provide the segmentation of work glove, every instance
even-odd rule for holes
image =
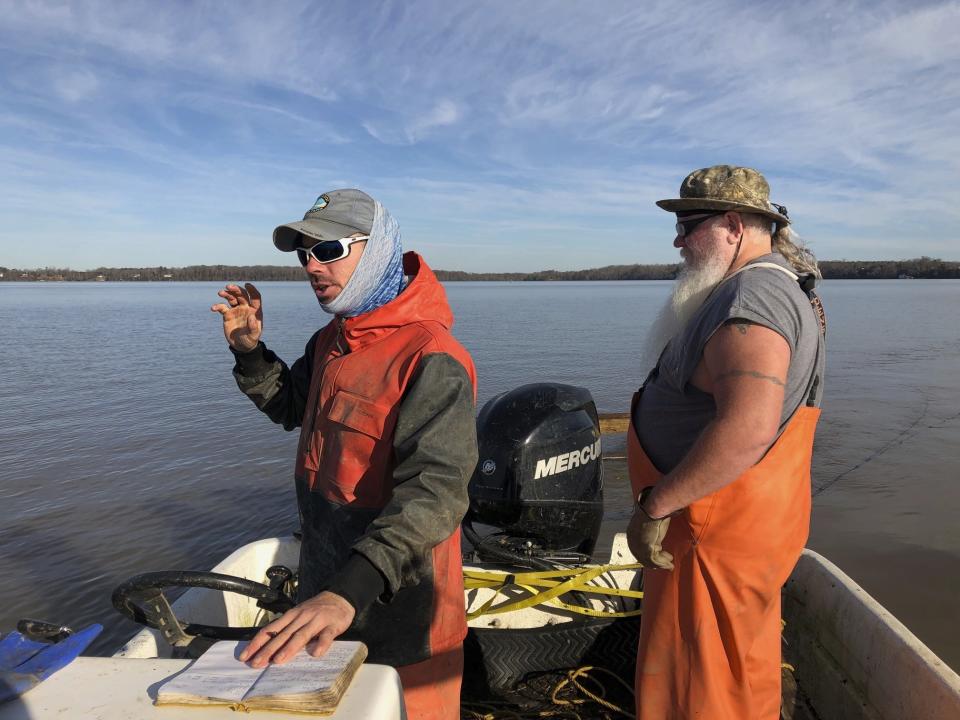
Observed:
[[[629,547],[636,560],[646,568],[654,568],[670,570],[674,568],[672,554],[662,549],[662,543],[666,536],[670,521],[670,515],[660,518],[653,518],[644,509],[643,504],[653,486],[648,486],[642,490],[637,500],[634,511],[627,530],[627,539]]]

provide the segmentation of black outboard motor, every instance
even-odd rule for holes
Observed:
[[[479,558],[542,567],[553,562],[587,562],[595,545],[603,516],[602,471],[599,423],[595,404],[588,390],[570,385],[540,383],[523,386],[493,398],[484,406],[478,416],[479,462],[469,485],[470,506],[463,530],[476,549]],[[481,540],[473,526],[474,522],[493,527],[500,531]]]

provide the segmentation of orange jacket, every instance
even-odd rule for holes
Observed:
[[[412,664],[460,645],[466,632],[462,578],[459,524],[467,506],[467,485],[476,462],[475,373],[470,355],[449,333],[454,320],[441,285],[419,255],[406,253],[403,271],[412,279],[394,301],[352,319],[335,318],[309,342],[304,356],[289,370],[267,350],[259,367],[240,371],[241,386],[266,414],[289,429],[302,427],[295,472],[303,538],[300,565],[300,600],[327,589],[344,595],[359,611],[346,637],[361,639],[369,645],[371,661],[395,665]]]

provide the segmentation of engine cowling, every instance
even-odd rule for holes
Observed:
[[[529,555],[544,555],[571,552],[589,557],[596,543],[603,515],[603,479],[601,445],[598,415],[591,394],[584,388],[562,384],[539,383],[522,386],[487,401],[478,416],[479,462],[469,485],[470,505],[467,521],[494,527],[514,545],[525,547]]]

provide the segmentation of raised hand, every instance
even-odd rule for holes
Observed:
[[[219,291],[218,295],[226,300],[226,303],[213,305],[210,310],[222,314],[224,335],[231,347],[240,352],[248,352],[256,347],[261,337],[263,321],[261,295],[252,283],[246,283],[243,288],[232,284]]]

